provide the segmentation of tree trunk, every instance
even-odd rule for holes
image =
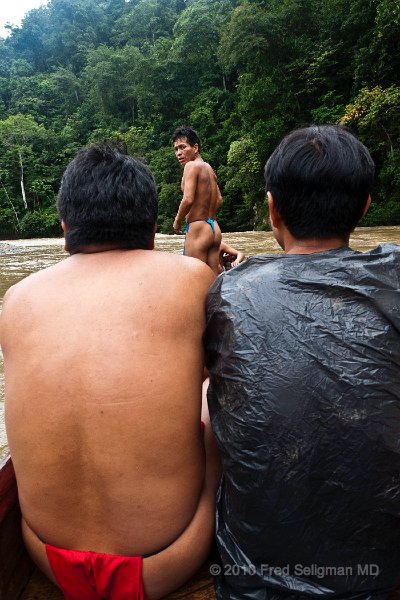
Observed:
[[[18,150],[19,159],[20,163],[20,170],[21,182],[20,180],[22,196],[25,209],[28,210],[28,206],[27,204],[25,191],[24,184],[24,175],[22,157],[20,150]]]
[[[18,216],[18,215],[14,206],[3,183],[3,182],[0,176],[0,182],[2,187],[4,191],[8,201],[11,206],[14,213],[15,218],[18,225],[18,230],[21,230],[20,223]]]

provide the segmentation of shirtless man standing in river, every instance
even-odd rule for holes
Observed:
[[[175,130],[172,137],[177,158],[184,169],[182,184],[183,197],[173,224],[173,228],[176,233],[180,233],[182,220],[186,217],[184,255],[197,258],[208,264],[216,275],[218,274],[219,258],[219,250],[222,237],[220,229],[216,219],[216,214],[222,203],[222,198],[215,173],[211,166],[202,159],[200,153],[200,140],[196,131],[189,127],[183,126]]]
[[[157,200],[154,180],[145,165],[109,147],[95,146],[80,151],[63,176],[57,204],[70,257],[21,281],[7,292],[0,321],[0,340],[4,355],[6,391],[6,428],[18,485],[24,540],[34,561],[63,591],[68,600],[99,598],[156,600],[178,587],[198,569],[207,556],[212,542],[218,465],[213,460],[211,434],[208,421],[203,432],[200,421],[203,362],[202,336],[205,325],[204,307],[206,292],[215,277],[209,267],[196,260],[153,250],[157,215]]]

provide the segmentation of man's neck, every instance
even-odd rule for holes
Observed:
[[[118,250],[122,251],[131,250],[144,250],[141,248],[136,249],[127,246],[125,247],[120,245],[114,244],[87,244],[80,247],[72,251],[65,247],[66,251],[70,253],[70,255],[83,254],[91,254],[111,251]],[[150,251],[154,248],[149,248]]]
[[[308,254],[333,250],[341,248],[348,247],[349,243],[349,239],[335,238],[324,239],[314,238],[303,240],[299,240],[291,237],[291,240],[285,240],[284,250],[286,254]]]

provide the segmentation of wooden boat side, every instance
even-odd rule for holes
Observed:
[[[34,566],[25,549],[21,534],[21,515],[19,507],[17,489],[13,466],[9,456],[0,463],[0,583],[0,600],[16,600],[25,588],[34,570]]]

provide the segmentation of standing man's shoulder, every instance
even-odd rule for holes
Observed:
[[[193,160],[186,163],[184,167],[183,174],[184,176],[197,173],[200,171],[204,163],[197,161]]]

